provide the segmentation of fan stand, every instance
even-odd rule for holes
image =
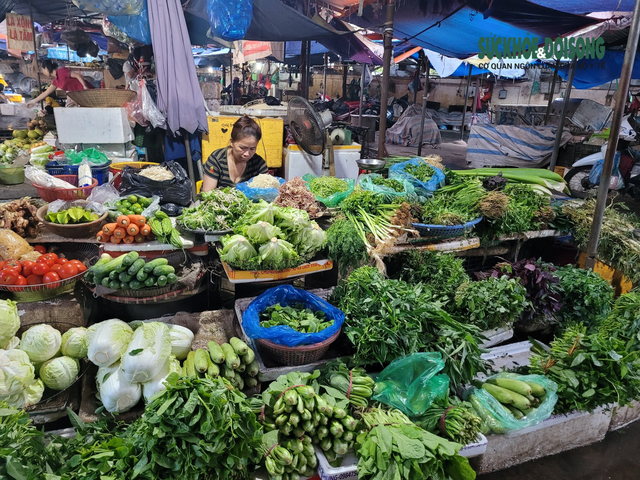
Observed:
[[[335,177],[336,175],[335,161],[334,148],[330,133],[327,128],[326,135],[326,150],[325,150],[328,154],[327,159],[329,166],[329,172],[330,176]]]

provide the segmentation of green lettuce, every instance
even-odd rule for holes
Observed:
[[[324,248],[327,242],[327,237],[325,231],[321,229],[316,222],[310,222],[310,224],[304,228],[296,232],[292,237],[292,241],[300,257],[305,261],[310,259],[319,251]]]
[[[20,319],[18,313],[16,302],[9,300],[0,300],[0,348],[4,349],[20,327]]]
[[[285,240],[279,239],[274,237],[266,244],[259,248],[259,252],[261,263],[261,268],[267,270],[280,270],[288,268],[291,268],[300,264],[300,258],[293,245]]]
[[[275,223],[273,223],[284,231],[291,233],[296,232],[310,225],[309,215],[306,211],[290,207],[284,207],[278,209],[275,215]]]
[[[261,245],[267,242],[272,238],[284,238],[281,229],[265,221],[264,221],[245,227],[245,237],[252,245]]]
[[[241,235],[235,235],[231,236],[227,236],[222,239],[223,249],[219,251],[220,259],[234,268],[244,270],[250,270],[258,267],[259,258],[257,251],[245,237]]]

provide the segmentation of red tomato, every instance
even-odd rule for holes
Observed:
[[[62,265],[60,271],[58,272],[60,277],[60,278],[65,279],[72,277],[78,274],[78,269],[75,265],[68,263],[69,264]]]
[[[33,275],[29,275],[26,279],[28,285],[41,285],[45,282],[43,282],[43,278],[42,276],[31,274]]]
[[[22,267],[20,262],[18,260],[12,259],[8,259],[10,260],[5,261],[3,267],[3,268],[14,267],[20,268]]]
[[[5,269],[1,271],[0,272],[0,285],[14,285],[19,275],[15,270],[11,269]]]
[[[37,263],[42,263],[46,264],[50,267],[54,265],[55,264],[55,260],[47,254],[46,255],[42,255],[42,256],[38,258]]]
[[[46,254],[47,255],[53,259],[55,261],[59,259],[57,258],[59,258],[57,254],[51,252]]]
[[[59,275],[57,273],[53,272],[48,272],[48,273],[44,275],[43,279],[47,289],[54,289],[60,287],[61,284]]]
[[[78,270],[79,273],[85,272],[87,269],[87,268],[83,263],[78,260],[72,260],[68,263],[75,265]]]
[[[42,276],[48,273],[50,270],[48,263],[44,262],[37,262],[32,268],[32,273],[36,275]]]
[[[15,287],[10,287],[9,290],[13,292],[20,292],[24,290],[23,286],[27,285],[27,281],[25,277],[21,275],[18,275],[16,281],[13,285],[15,285]],[[19,286],[21,287],[16,287]]]
[[[16,266],[6,266],[1,270],[4,271],[13,271],[17,275],[21,274],[22,269],[20,267]]]
[[[26,277],[32,274],[32,269],[36,262],[31,261],[27,260],[22,262],[22,274],[25,278]]]
[[[58,264],[54,264],[54,265],[50,267],[50,271],[52,271],[58,273],[62,267],[62,265]]]
[[[4,266],[4,261],[0,261],[0,270],[2,270]]]
[[[69,260],[65,258],[59,258],[56,260],[56,264],[60,265],[64,265],[64,264],[69,262]]]
[[[44,246],[40,245],[37,245],[33,247],[35,251],[36,251],[42,254],[46,254],[46,249]]]

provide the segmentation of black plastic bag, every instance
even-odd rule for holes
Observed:
[[[179,164],[173,161],[169,161],[161,164],[174,174],[174,179],[165,181],[158,181],[147,178],[139,174],[141,170],[137,168],[126,166],[122,169],[122,182],[120,188],[121,195],[125,196],[132,195],[148,197],[155,195],[160,196],[160,203],[171,203],[185,207],[190,205],[192,198],[192,185],[187,173]]]

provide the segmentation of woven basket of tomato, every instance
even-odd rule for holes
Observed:
[[[52,298],[63,293],[73,290],[75,282],[83,276],[87,269],[85,263],[77,259],[71,259],[60,257],[54,253],[44,253],[35,261],[20,261],[11,259],[0,263],[0,291],[6,291],[11,292],[16,300],[25,301],[36,301],[48,298]]]

